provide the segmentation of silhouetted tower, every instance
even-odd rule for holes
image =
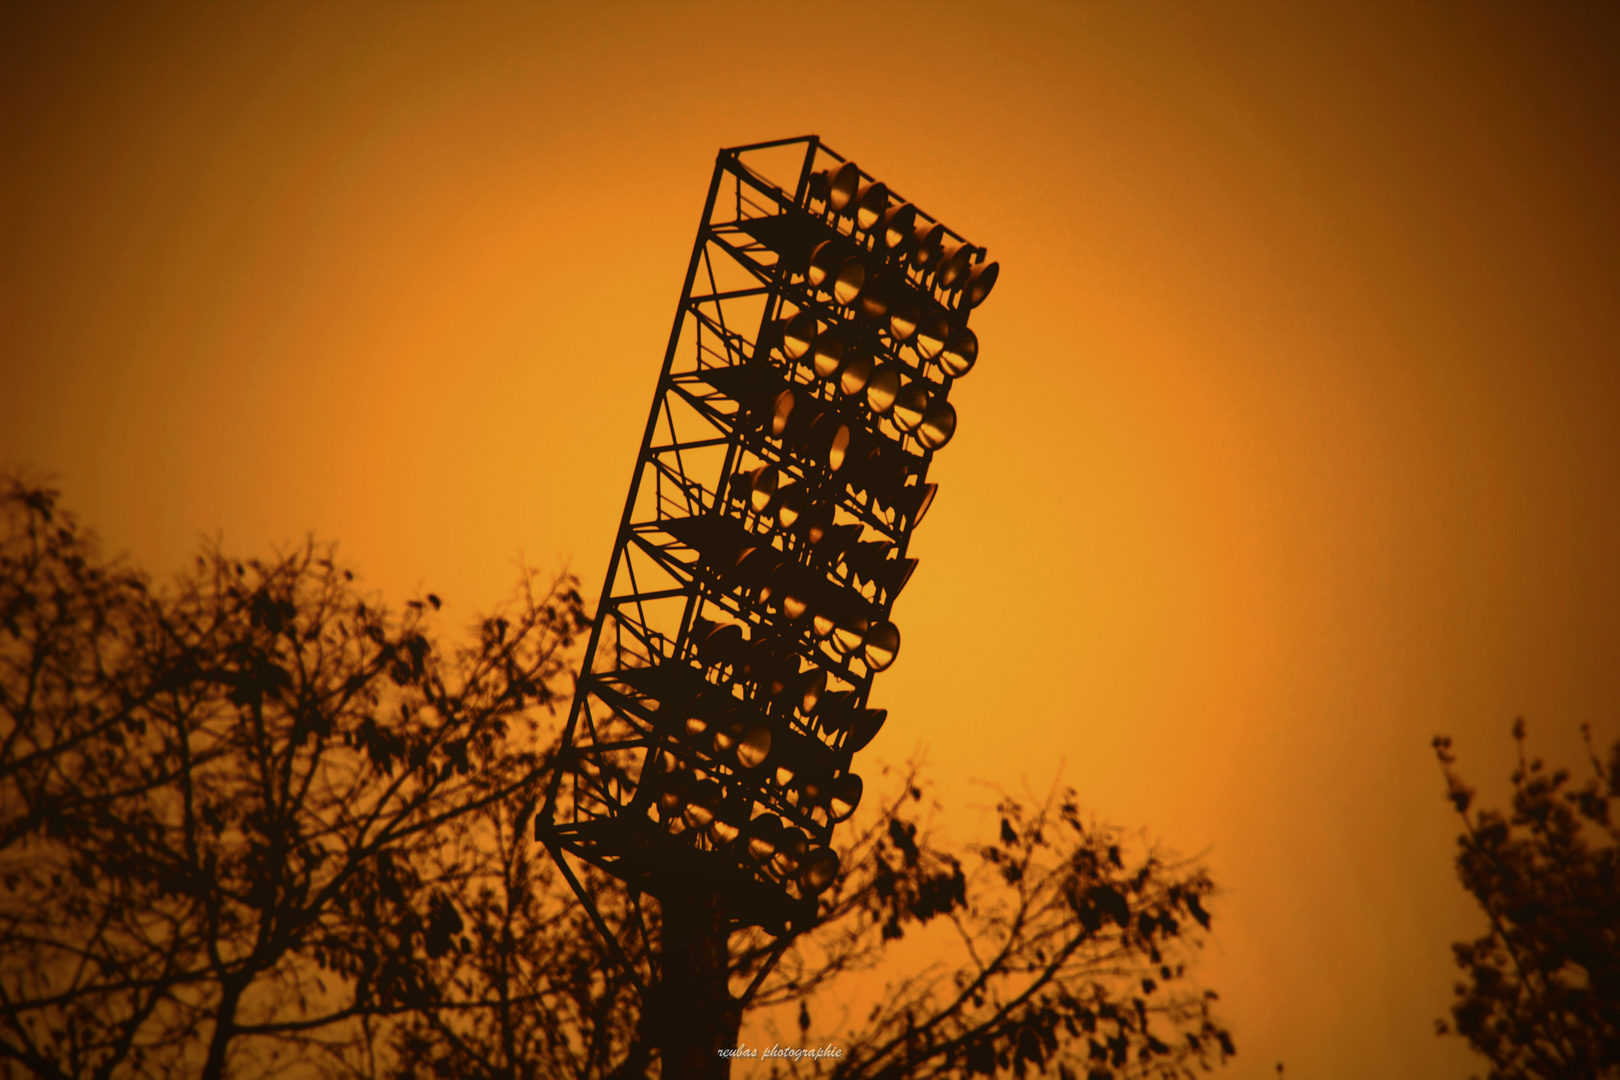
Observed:
[[[712,1049],[736,1035],[736,1012],[725,983],[726,934],[752,924],[784,936],[813,924],[818,896],[838,875],[832,828],[855,811],[863,790],[850,759],[880,730],[886,713],[867,707],[873,676],[893,663],[901,642],[890,611],[916,565],[907,544],[936,492],[927,467],[956,429],[950,386],[974,366],[978,344],[967,318],[994,286],[999,268],[979,250],[820,143],[809,137],[724,150],[719,155],[637,462],[561,753],[536,830],[605,934],[606,928],[564,856],[585,859],[662,903],[665,982],[682,981],[679,1002],[665,999],[664,1076],[726,1075]],[[726,1016],[725,1022],[680,1034],[704,1010]]]

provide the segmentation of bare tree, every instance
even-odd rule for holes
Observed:
[[[4,500],[9,525],[0,588],[0,714],[5,725],[0,774],[0,1056],[43,1076],[226,1075],[233,1064],[253,1062],[253,1072],[364,1042],[364,1019],[417,1007],[435,994],[420,961],[450,950],[459,918],[445,899],[460,870],[422,857],[471,831],[481,809],[531,796],[545,764],[541,721],[565,672],[563,655],[585,622],[578,593],[567,580],[484,624],[474,645],[445,656],[427,634],[432,596],[397,619],[356,593],[351,576],[311,543],[272,561],[237,562],[211,550],[170,590],[156,591],[131,571],[98,568],[94,550],[45,493],[13,485]]]
[[[1589,730],[1583,725],[1591,776],[1575,787],[1566,768],[1547,769],[1540,759],[1526,756],[1523,720],[1512,727],[1518,753],[1510,812],[1473,808],[1475,793],[1459,776],[1449,737],[1436,737],[1433,744],[1447,783],[1447,796],[1464,823],[1456,863],[1461,884],[1474,896],[1490,923],[1485,936],[1452,946],[1456,962],[1467,977],[1457,985],[1451,1021],[1436,1024],[1442,1035],[1453,1029],[1491,1062],[1491,1080],[1612,1080],[1620,1075],[1620,867],[1620,832],[1611,809],[1620,792],[1620,740],[1610,750],[1607,764],[1593,750]]]
[[[869,808],[843,844],[843,875],[825,894],[815,930],[785,942],[753,929],[730,937],[731,977],[739,1008],[797,1017],[798,1030],[783,1040],[794,1049],[835,1045],[841,1056],[778,1059],[772,1074],[841,1077],[948,1077],[1050,1073],[1065,1077],[1182,1077],[1235,1053],[1230,1034],[1212,1013],[1214,993],[1198,989],[1189,972],[1210,921],[1206,905],[1215,888],[1202,868],[1129,843],[1119,830],[1084,821],[1070,790],[1034,803],[1002,794],[998,838],[988,846],[953,852],[928,827],[930,807],[913,769],[900,773],[889,795]],[[459,992],[401,1020],[393,1077],[648,1076],[656,1043],[638,985],[593,931],[549,866],[527,863],[518,827],[499,846],[499,870],[482,886],[467,878],[457,907],[474,912],[480,943],[468,952],[446,956],[437,982]],[[879,969],[891,944],[929,924],[944,925],[959,944],[961,961],[915,972],[885,990],[878,1008],[848,1029],[816,1027],[815,1016],[835,1016],[851,981]],[[643,987],[658,983],[658,902],[628,893],[620,882],[595,876],[589,890]],[[515,1001],[537,1004],[539,1011],[508,1008]]]
[[[586,614],[572,581],[522,591],[508,612],[480,621],[468,646],[448,651],[433,641],[434,595],[394,616],[360,594],[329,552],[309,544],[274,560],[238,562],[213,549],[167,589],[103,560],[48,493],[14,483],[1,497],[7,531],[0,544],[0,1058],[10,1074],[61,1077],[270,1075],[293,1065],[343,1076],[493,1080],[659,1076],[661,927],[660,903],[584,866],[574,866],[610,936],[604,938],[529,830],[556,736],[551,713]],[[726,941],[733,1008],[797,1022],[796,1047],[835,1042],[842,1057],[775,1061],[773,1072],[858,1078],[1049,1074],[1067,1077],[1183,1076],[1230,1056],[1233,1044],[1190,975],[1214,888],[1206,872],[1083,819],[1070,791],[1039,800],[999,795],[998,834],[989,845],[953,848],[931,826],[936,805],[909,768],[840,835],[843,874],[823,896],[816,927],[788,940],[746,930]],[[844,1024],[835,1005],[855,980],[876,978],[894,943],[919,932],[950,935],[956,951],[892,984],[873,1013]]]
[[[844,1056],[783,1070],[843,1077],[928,1077],[1044,1073],[1068,1077],[1181,1076],[1235,1052],[1230,1035],[1212,1014],[1213,993],[1194,986],[1187,976],[1210,920],[1205,905],[1215,888],[1202,868],[1132,847],[1120,830],[1084,821],[1070,789],[1037,801],[1001,794],[999,833],[995,843],[957,854],[921,839],[915,821],[892,809],[873,843],[875,852],[847,889],[859,915],[827,924],[833,940],[816,954],[866,963],[913,924],[947,919],[962,959],[917,973],[889,988],[861,1027],[848,1033],[828,1031],[824,1042],[843,1042]],[[802,962],[789,967],[780,996],[789,1001],[818,973]],[[800,1001],[801,1042],[811,1034],[809,1001]]]

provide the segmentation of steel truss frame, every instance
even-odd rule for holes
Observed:
[[[910,534],[933,494],[925,479],[933,452],[814,368],[782,327],[800,313],[943,397],[952,380],[877,321],[809,284],[810,250],[833,238],[921,296],[941,298],[954,326],[965,326],[968,308],[934,285],[831,207],[816,170],[841,167],[846,160],[811,136],[720,151],[609,565],[610,570],[536,830],[604,933],[607,929],[565,857],[578,857],[654,896],[674,891],[722,893],[730,923],[786,935],[814,922],[818,877],[827,871],[833,827],[859,800],[860,781],[849,772],[851,755],[873,737],[885,716],[866,707],[874,673],[895,651],[862,648],[858,633],[888,623],[895,597],[916,562],[906,557]],[[807,431],[780,416],[784,390],[817,422]],[[779,184],[766,170],[788,160],[798,172]],[[798,489],[794,511],[772,495]]]

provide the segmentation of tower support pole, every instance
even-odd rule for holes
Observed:
[[[723,896],[717,892],[671,892],[661,899],[661,977],[651,991],[654,1001],[654,1039],[660,1050],[663,1080],[728,1080],[732,1059],[720,1052],[736,1047],[741,1018],[741,1003],[729,992],[729,929]]]

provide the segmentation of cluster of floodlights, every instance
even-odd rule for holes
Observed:
[[[851,756],[874,738],[887,712],[863,707],[870,676],[895,662],[901,637],[887,613],[917,564],[904,554],[909,534],[930,506],[936,486],[923,480],[931,453],[949,443],[957,427],[949,387],[975,365],[979,343],[966,321],[995,285],[999,266],[906,203],[895,204],[882,182],[864,182],[854,163],[813,175],[804,209],[738,224],[781,255],[779,284],[788,310],[763,329],[751,362],[701,369],[697,375],[739,406],[730,421],[749,462],[732,475],[714,513],[660,522],[660,527],[698,555],[719,606],[745,616],[742,622],[695,617],[686,638],[686,661],[618,674],[660,703],[660,746],[649,769],[658,779],[644,798],[649,816],[667,830],[737,859],[795,896],[812,897],[834,881],[840,862],[824,841],[861,801],[862,781],[849,768]]]

